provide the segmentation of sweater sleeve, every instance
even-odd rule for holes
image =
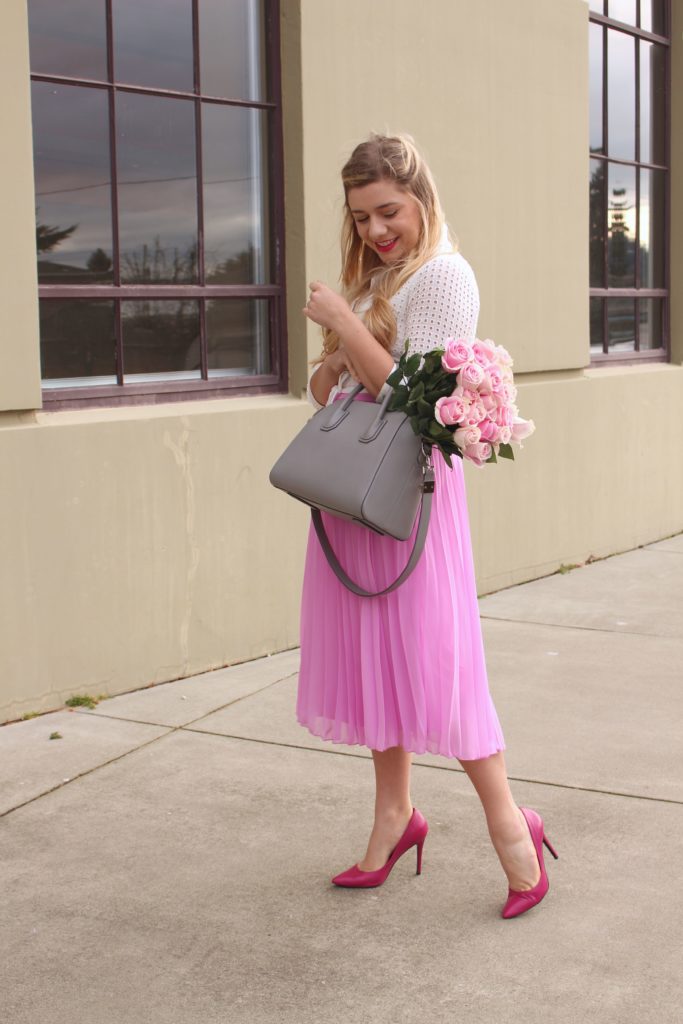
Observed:
[[[446,339],[455,338],[473,341],[476,335],[480,301],[476,279],[470,264],[459,254],[445,254],[436,257],[418,270],[412,279],[406,315],[405,337],[398,340],[402,349],[406,339],[410,342],[409,353],[423,353],[437,347],[442,347]]]

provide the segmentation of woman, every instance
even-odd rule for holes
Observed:
[[[364,858],[332,881],[347,888],[381,885],[402,853],[416,845],[420,873],[422,848],[429,826],[410,798],[411,754],[427,752],[458,758],[481,799],[492,843],[507,877],[509,890],[502,917],[518,916],[542,900],[549,887],[543,861],[544,824],[537,812],[516,806],[508,785],[502,732],[488,688],[475,583],[462,461],[456,457],[450,470],[437,449],[433,452],[436,486],[426,546],[415,571],[398,589],[382,597],[360,598],[345,588],[330,569],[312,527],[309,534],[301,607],[301,664],[297,700],[297,720],[312,733],[333,742],[367,745],[372,751],[376,784],[374,824]],[[346,201],[342,234],[342,295],[316,280],[303,314],[323,328],[323,353],[309,381],[308,397],[317,410],[348,392],[359,380],[365,387],[359,398],[372,401],[385,393],[387,379],[408,338],[411,353],[441,347],[447,337],[474,339],[479,309],[478,289],[472,268],[451,243],[432,176],[410,137],[373,135],[355,149],[341,172]],[[380,590],[397,577],[412,546],[323,513],[330,542],[347,573],[365,589]]]

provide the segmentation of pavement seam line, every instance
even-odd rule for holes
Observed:
[[[491,621],[507,622],[519,625],[540,625],[553,628],[600,632],[615,635],[640,636],[655,639],[681,640],[683,638],[675,634],[662,634],[642,632],[631,630],[609,629],[605,627],[583,626],[579,625],[528,619],[518,619],[481,613],[479,618]]]
[[[151,725],[169,729],[180,729],[194,724],[214,714],[262,692],[277,684],[288,680],[298,674],[298,670],[246,694],[241,695],[228,702],[213,709],[184,724],[173,726],[158,722],[123,717],[118,715],[99,712],[95,714],[83,709],[75,709],[76,713],[83,714],[88,717],[103,718],[116,721],[130,722],[134,724]],[[129,691],[134,693],[139,691]]]
[[[88,717],[103,718],[166,729],[164,733],[126,751],[117,756],[96,765],[69,778],[68,782],[61,782],[12,807],[0,812],[1,818],[88,775],[156,742],[165,738],[172,733],[181,731],[188,726],[200,721],[204,718],[268,688],[295,676],[299,672],[294,672],[270,683],[260,689],[249,694],[245,694],[228,703],[183,725],[175,726],[168,726],[155,722],[149,722],[109,715],[93,715],[83,709],[74,709],[75,713],[84,715]],[[223,735],[202,730],[187,730],[202,735]]]
[[[659,797],[596,788],[508,775],[510,781],[597,794],[683,806],[683,799],[679,800],[671,798]],[[299,750],[308,752],[356,758],[371,761],[369,756],[348,751],[343,751],[323,749],[271,740],[258,739],[250,737],[179,727],[181,729],[201,735],[209,735],[221,738],[281,747],[287,749]],[[451,772],[466,775],[465,769],[412,762],[412,767]]]

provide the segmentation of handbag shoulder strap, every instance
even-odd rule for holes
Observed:
[[[342,584],[358,596],[365,597],[375,597],[387,594],[399,587],[410,575],[415,568],[424,548],[429,524],[434,487],[434,472],[432,467],[428,467],[425,472],[422,498],[417,531],[412,551],[405,567],[395,581],[381,591],[371,592],[362,588],[348,576],[337,559],[325,530],[320,510],[315,508],[311,509],[312,520],[323,551],[331,568]]]

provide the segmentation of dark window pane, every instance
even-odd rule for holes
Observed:
[[[594,152],[604,152],[603,127],[603,46],[604,30],[602,26],[592,23],[590,27],[590,49],[589,53],[590,75],[590,149]]]
[[[665,215],[665,171],[640,169],[640,265],[641,287],[650,288],[663,288],[665,279],[664,269],[665,259],[664,233]]]
[[[636,172],[635,168],[616,164],[609,164],[608,183],[608,287],[635,287],[635,247],[636,205],[635,200]]]
[[[636,0],[608,0],[608,4],[607,13],[610,18],[636,26]]]
[[[197,210],[194,113],[194,101],[119,92],[117,99],[117,157],[119,180],[119,219],[121,262],[121,280],[126,283],[194,283],[197,279]]]
[[[589,10],[600,14],[604,14],[604,10],[605,4],[604,0],[589,0]]]
[[[635,154],[635,38],[624,33],[609,29],[608,34],[608,154],[613,157],[634,160]]]
[[[269,373],[271,369],[269,347],[269,309],[267,300],[233,300],[218,299],[206,301],[206,319],[209,377],[241,374]]]
[[[663,164],[665,160],[665,106],[666,54],[665,47],[641,40],[639,44],[640,54],[640,161]]]
[[[663,326],[663,303],[661,299],[640,299],[640,324],[639,345],[641,350],[654,349],[664,347]]]
[[[28,0],[28,11],[31,72],[36,73],[55,74],[107,80],[107,72],[105,0]]]
[[[662,35],[666,35],[666,21],[665,0],[641,0],[641,27],[647,31]]]
[[[599,353],[603,352],[603,341],[604,335],[603,318],[604,300],[599,298],[590,298],[590,348],[591,354]]]
[[[114,74],[117,82],[193,92],[192,0],[118,0],[112,0],[112,9],[114,44]]]
[[[32,85],[32,116],[36,210],[36,237],[39,283],[109,283],[113,280],[109,133],[108,124],[108,92],[103,89],[77,87],[34,81]]]
[[[113,301],[101,300],[53,300],[41,299],[39,305],[41,362],[44,387],[86,386],[117,383]]]
[[[208,103],[202,106],[205,265],[207,284],[267,283],[271,279],[268,254],[270,246],[268,204],[266,112]]]
[[[635,300],[628,298],[607,299],[608,343],[610,351],[635,351]]]
[[[605,161],[599,160],[590,160],[590,184],[589,201],[590,223],[590,287],[605,287],[605,250],[605,178],[607,165]]]
[[[121,302],[124,376],[124,382],[181,379],[196,379],[200,377],[200,343],[198,302],[194,300],[127,300]]]
[[[229,4],[223,0],[199,0],[199,23],[201,82],[201,92],[208,95],[259,101],[266,99],[264,53],[264,22],[261,0],[233,0]]]

